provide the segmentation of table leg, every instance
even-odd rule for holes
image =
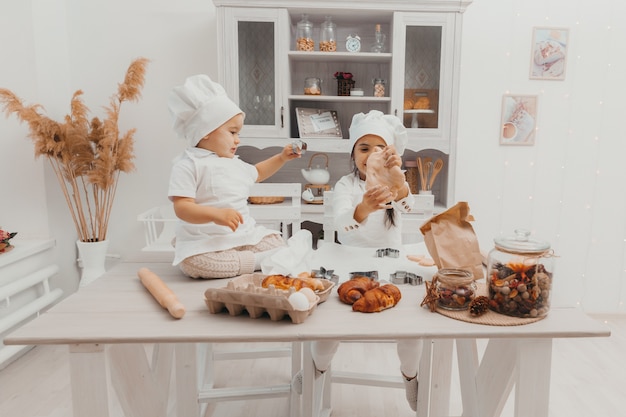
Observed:
[[[518,342],[517,369],[516,394],[515,397],[515,416],[520,417],[528,416],[539,417],[548,417],[551,370],[552,346],[552,339],[523,339]]]
[[[194,417],[200,415],[199,394],[197,364],[197,349],[195,344],[191,343],[177,343],[175,347],[176,390],[176,402],[177,416]]]
[[[419,379],[418,402],[416,415],[421,417],[434,416],[445,416],[449,415],[449,406],[451,379],[452,361],[453,340],[444,339],[440,340],[425,339],[418,375]]]
[[[100,344],[77,344],[69,346],[69,358],[73,413],[74,416],[104,417],[109,417],[108,396],[107,387],[106,364],[104,350],[104,346]]]
[[[462,397],[463,415],[468,416],[480,416],[477,396],[476,375],[479,365],[476,339],[456,339],[457,355],[457,360],[459,372],[461,396]]]

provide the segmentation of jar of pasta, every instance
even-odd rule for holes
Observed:
[[[332,20],[331,16],[326,16],[326,20],[321,24],[321,32],[319,46],[319,50],[323,52],[336,52],[337,48],[336,35],[336,24]]]
[[[531,239],[529,230],[515,230],[515,236],[494,239],[495,247],[490,252],[488,257],[487,282],[490,309],[499,313],[515,317],[529,318],[542,317],[548,314],[550,305],[553,270],[553,253],[548,242]]]
[[[436,286],[438,296],[437,301],[438,306],[444,309],[451,310],[463,310],[468,309],[470,302],[476,297],[477,288],[472,271],[461,269],[445,268],[437,271],[433,278],[433,282]]]
[[[384,97],[385,95],[385,88],[386,82],[384,79],[380,78],[374,78],[372,82],[373,84],[373,96],[376,97]]]
[[[308,14],[302,14],[302,20],[297,23],[296,32],[296,51],[314,51],[313,30],[313,25],[308,19]]]

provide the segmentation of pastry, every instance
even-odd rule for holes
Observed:
[[[415,102],[411,99],[405,99],[404,102],[404,109],[413,109],[414,103]]]
[[[413,109],[429,109],[430,107],[430,101],[428,97],[418,97],[413,106]]]
[[[372,289],[368,291],[352,305],[353,311],[365,312],[366,313],[379,312],[395,306],[401,300],[401,293],[398,287],[392,284],[388,284]]]
[[[292,287],[297,291],[303,288],[309,288],[315,291],[320,291],[324,290],[324,286],[320,279],[312,278],[294,278],[278,274],[274,275],[270,275],[263,279],[261,284],[263,288],[268,288],[271,284],[277,289],[287,290]]]
[[[379,282],[367,277],[360,276],[352,278],[348,281],[342,283],[338,288],[339,299],[346,304],[352,304],[362,297],[363,294],[370,290],[379,286]]]

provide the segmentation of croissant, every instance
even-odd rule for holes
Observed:
[[[401,293],[398,287],[392,284],[388,284],[372,289],[368,291],[352,305],[352,310],[366,313],[378,312],[395,306],[401,300]]]
[[[358,276],[342,283],[338,288],[339,299],[346,304],[352,304],[356,301],[361,298],[364,293],[379,286],[379,282],[370,278],[362,276]]]
[[[270,275],[263,279],[261,284],[263,288],[268,288],[271,284],[277,289],[282,289],[287,290],[292,287],[297,291],[303,288],[309,288],[314,291],[320,291],[324,290],[324,286],[321,280],[313,278],[294,278],[282,275]]]

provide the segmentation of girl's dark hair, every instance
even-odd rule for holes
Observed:
[[[393,208],[387,208],[385,215],[385,226],[389,229],[396,225],[395,220],[395,212]],[[354,147],[351,153],[351,161],[352,171],[356,178],[360,178],[360,173],[358,168],[356,165],[354,158]]]

